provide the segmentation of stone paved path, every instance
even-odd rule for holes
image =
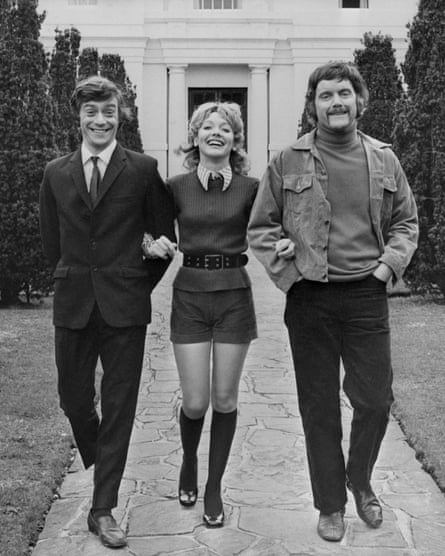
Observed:
[[[173,264],[154,296],[155,315],[149,334],[138,409],[126,471],[115,516],[128,531],[129,547],[119,551],[104,549],[94,535],[87,532],[86,517],[90,504],[92,471],[84,471],[76,459],[48,516],[33,556],[102,556],[118,553],[123,556],[183,555],[188,556],[322,556],[445,556],[445,499],[429,475],[422,471],[396,422],[390,424],[374,474],[374,487],[384,506],[384,525],[378,530],[370,530],[357,517],[351,500],[346,507],[347,531],[342,543],[327,543],[316,534],[317,512],[313,509],[306,465],[303,434],[296,404],[295,387],[286,334],[282,324],[283,296],[270,282],[256,261],[251,260],[249,268],[253,284],[261,337],[252,344],[242,381],[239,409],[239,424],[229,465],[224,482],[226,525],[220,530],[208,530],[202,523],[202,498],[193,509],[181,508],[176,499],[180,457],[177,417],[180,395],[172,350],[168,340],[170,285],[177,262]],[[205,483],[209,424],[207,418],[199,454],[199,485],[201,494]],[[348,435],[350,409],[344,401],[345,439]]]

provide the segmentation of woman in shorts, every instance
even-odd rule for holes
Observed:
[[[209,527],[221,527],[224,523],[224,510],[221,495],[221,482],[227,463],[236,427],[239,383],[244,362],[251,341],[258,336],[250,280],[245,268],[247,257],[244,252],[247,247],[246,232],[250,211],[258,188],[258,180],[247,176],[248,162],[243,147],[245,130],[238,104],[213,102],[201,105],[194,111],[189,126],[190,143],[180,148],[185,155],[184,166],[190,171],[169,179],[167,185],[174,199],[179,236],[179,249],[183,254],[183,262],[174,280],[171,321],[171,335],[182,391],[182,405],[179,418],[183,455],[178,491],[179,501],[183,506],[194,506],[198,497],[197,476],[197,452],[206,412],[211,402],[212,413],[207,483],[204,494],[204,522]],[[163,237],[158,240],[158,251],[173,254],[175,246]]]

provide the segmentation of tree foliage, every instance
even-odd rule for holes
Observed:
[[[55,37],[55,46],[51,58],[49,70],[51,81],[51,87],[50,92],[57,109],[58,119],[56,122],[57,144],[61,152],[69,152],[74,150],[79,144],[79,134],[77,122],[73,116],[72,110],[70,106],[70,98],[76,83],[77,77],[77,67],[79,55],[79,50],[81,37],[79,31],[74,28],[62,30],[57,29]]]
[[[77,79],[100,73],[119,83],[134,117],[133,121],[122,126],[120,140],[125,146],[142,152],[135,103],[135,90],[126,74],[123,61],[117,55],[105,55],[100,59],[96,49],[89,48],[80,53],[81,34],[75,29],[56,30],[54,48],[51,56],[47,55],[39,40],[41,25],[46,15],[37,13],[38,0],[0,0],[0,127],[3,131],[0,135],[0,303],[6,305],[17,302],[19,292],[24,290],[28,295],[34,289],[45,292],[52,286],[51,273],[42,251],[39,229],[38,200],[39,189],[46,163],[60,154],[74,150],[79,146],[78,117],[71,109],[69,100]]]
[[[417,14],[409,26],[409,45],[402,69],[407,85],[407,94],[399,104],[397,114],[397,124],[395,128],[395,146],[415,195],[419,210],[420,230],[419,247],[407,272],[407,279],[421,294],[438,290],[445,296],[445,21],[443,0],[420,0]]]
[[[137,107],[135,103],[136,97],[136,93],[135,89],[126,73],[124,62],[118,54],[105,54],[99,56],[97,49],[89,47],[82,50],[77,62],[77,67],[78,79],[84,79],[90,76],[99,74],[113,81],[119,85],[123,92],[125,101],[130,110],[131,115],[131,119],[123,121],[118,133],[118,141],[125,147],[138,152],[143,152],[142,142],[139,128]],[[71,117],[76,124],[77,129],[77,116],[72,114]]]
[[[33,288],[46,289],[51,281],[41,247],[38,216],[38,198],[40,184],[45,163],[56,156],[54,121],[55,114],[49,93],[47,57],[39,40],[40,29],[44,16],[37,13],[37,0],[0,0],[0,128],[2,132],[0,136],[0,280],[1,304],[8,304],[16,301],[21,290],[28,292]]]
[[[392,37],[388,35],[365,33],[362,40],[363,48],[354,50],[354,62],[367,84],[369,92],[369,101],[368,106],[360,120],[358,126],[363,132],[385,142],[391,142],[394,125],[395,107],[403,92],[401,76],[395,57],[395,51],[392,45]]]
[[[305,101],[305,106],[299,124],[297,136],[300,137],[305,134],[311,131],[315,126],[312,122],[308,115],[308,112],[306,107],[306,103]]]
[[[135,87],[132,84],[126,73],[124,63],[120,56],[115,54],[104,54],[100,59],[100,72],[102,76],[110,79],[117,83],[121,88],[124,95],[125,101],[131,112],[131,118],[124,121],[119,129],[118,138],[121,144],[127,148],[131,149],[138,152],[143,152],[142,142],[138,125],[138,116],[137,107],[135,103],[136,95]]]
[[[82,50],[78,60],[78,79],[80,80],[99,73],[99,57],[97,49],[89,47]]]

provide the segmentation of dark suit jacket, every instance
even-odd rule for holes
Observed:
[[[110,326],[121,327],[147,324],[151,318],[150,293],[167,268],[168,262],[158,259],[143,261],[141,247],[145,230],[156,238],[163,234],[175,242],[173,205],[157,169],[157,161],[151,157],[125,149],[118,144],[103,177],[97,202],[92,206],[85,182],[80,150],[52,161],[46,165],[40,193],[40,221],[44,253],[55,267],[54,325],[75,329],[84,328],[96,301],[104,319]]]

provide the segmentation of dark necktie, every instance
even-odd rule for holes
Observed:
[[[208,188],[209,190],[214,189],[222,190],[224,185],[224,180],[221,174],[217,173],[211,173],[208,179]]]
[[[100,182],[101,178],[100,173],[98,166],[98,157],[92,155],[91,160],[93,163],[93,169],[90,182],[90,196],[93,203],[95,203],[98,195]]]

